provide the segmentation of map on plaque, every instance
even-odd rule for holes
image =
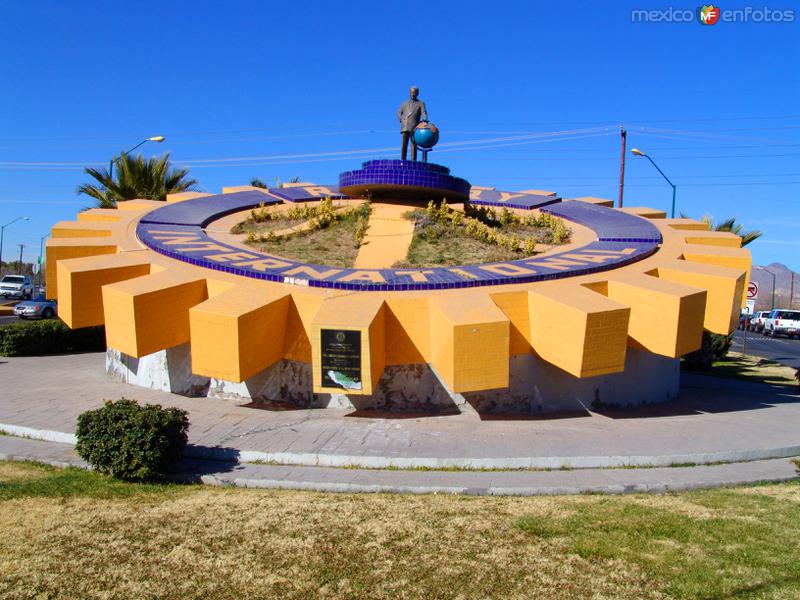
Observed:
[[[361,363],[361,331],[321,329],[321,359],[322,387],[341,388],[351,390],[362,390]]]

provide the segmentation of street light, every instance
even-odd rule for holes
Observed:
[[[45,239],[51,235],[49,233],[40,237],[40,249],[38,258],[37,281],[37,286],[41,286],[41,275],[43,260],[42,262],[43,251],[43,247]]]
[[[631,150],[633,155],[644,157],[648,159],[669,184],[672,188],[673,192],[672,197],[672,201],[671,218],[675,218],[676,191],[676,187],[667,177],[663,172],[656,164],[649,155],[636,148]]]
[[[772,303],[771,310],[775,310],[775,301],[776,279],[776,273],[766,268],[767,267],[756,266],[756,269],[763,270],[771,274],[773,279],[772,294]]]
[[[29,220],[29,217],[25,216],[23,217],[19,217],[0,227],[0,270],[2,267],[2,254],[4,233],[4,229],[9,226],[21,220],[25,220],[25,221]]]
[[[122,155],[126,155],[131,153],[131,152],[144,144],[149,141],[158,143],[162,143],[165,139],[165,137],[160,135],[158,136],[153,136],[145,139],[127,151],[122,153]],[[112,158],[109,165],[109,178],[111,178],[113,174],[114,159]]]

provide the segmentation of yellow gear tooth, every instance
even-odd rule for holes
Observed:
[[[102,294],[107,345],[130,356],[137,358],[162,350],[190,342],[189,309],[208,298],[206,279],[189,273],[164,271],[102,286]]]
[[[192,373],[236,382],[240,382],[271,366],[283,358],[290,295],[286,292],[241,286],[229,289],[189,309],[191,341]]]
[[[286,359],[308,363],[312,362],[311,340],[313,320],[319,310],[324,298],[320,296],[293,293],[288,311],[285,339],[284,355]]]
[[[529,194],[545,196],[550,196],[554,197],[558,195],[557,192],[545,190],[533,189],[525,189],[527,190],[522,190],[516,193]]]
[[[617,210],[647,219],[666,219],[666,212],[648,207],[637,206],[635,207],[624,207]]]
[[[486,294],[476,294],[469,298],[446,295],[434,296],[430,301],[430,363],[450,390],[458,393],[493,389],[507,386],[509,373],[509,319]]]
[[[133,211],[148,212],[151,210],[164,206],[164,202],[156,200],[136,199],[134,200],[129,200],[118,203],[117,210],[128,211]]]
[[[46,263],[49,267],[46,271],[46,294],[48,299],[54,299],[58,298],[57,277],[57,264],[60,260],[110,254],[115,254],[118,250],[118,246],[114,238],[49,238],[46,243]]]
[[[361,342],[361,358],[362,388],[349,390],[347,393],[368,395],[373,393],[385,366],[385,304],[381,297],[374,295],[347,295],[327,298],[321,305],[311,324],[312,368],[314,393],[330,393],[333,389],[322,386],[321,330],[328,329],[359,331]]]
[[[629,323],[631,309],[599,293],[583,287],[561,282],[539,286],[529,291],[531,334],[531,341],[534,352],[542,358],[577,377],[586,377],[624,371]]]
[[[707,231],[688,234],[683,236],[685,243],[693,245],[703,245],[718,246],[734,248],[741,248],[741,237],[735,234],[728,232],[720,232]]]
[[[104,317],[101,287],[104,285],[145,275],[151,273],[150,252],[138,251],[63,260],[56,262],[59,316],[70,328],[79,328],[104,324]]]
[[[509,347],[510,356],[515,356],[532,353],[531,334],[529,299],[528,289],[518,291],[494,293],[489,294],[492,300],[509,320],[509,332],[510,336]]]
[[[77,221],[84,221],[115,222],[122,220],[124,213],[120,213],[117,209],[111,209],[91,208],[77,214]]]
[[[707,290],[704,324],[705,329],[715,333],[726,335],[735,329],[738,323],[739,308],[744,294],[746,275],[741,269],[676,259],[663,261],[649,273],[661,279]]]
[[[709,229],[708,223],[688,218],[675,218],[673,219],[667,219],[666,224],[670,227],[677,230],[708,231]]]
[[[262,193],[267,196],[272,196],[267,189],[254,186],[246,185],[242,185],[240,186],[227,186],[222,188],[222,194],[231,194],[246,191],[256,191]]]
[[[682,257],[687,261],[740,269],[745,272],[744,285],[749,281],[752,262],[751,255],[748,249],[696,244],[686,244],[682,249]],[[744,307],[746,299],[743,294],[740,301],[739,308]],[[738,323],[738,312],[731,317],[732,322]]]
[[[689,352],[699,349],[702,343],[702,338],[706,301],[706,290],[657,278],[646,274],[621,271],[611,275],[607,281],[599,284],[588,284],[587,287],[600,291],[613,300],[631,308],[628,336],[635,345],[653,353],[673,358],[677,358]]]
[[[53,238],[73,238],[96,237],[111,237],[115,228],[113,224],[109,222],[93,221],[62,221],[55,224],[50,231]]]
[[[574,200],[580,201],[588,203],[606,207],[613,208],[614,204],[613,200],[595,197],[589,196],[575,197]]]
[[[422,296],[405,296],[391,295],[386,298],[386,313],[385,317],[386,331],[386,339],[391,341],[386,345],[386,363],[390,365],[422,363],[430,362],[430,319],[429,298]]]
[[[181,192],[177,193],[167,194],[166,199],[166,203],[179,202],[211,196],[214,194],[202,192],[186,191],[188,192]]]

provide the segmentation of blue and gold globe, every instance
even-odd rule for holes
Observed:
[[[435,124],[424,122],[419,124],[418,124],[414,131],[413,136],[414,143],[420,148],[427,150],[429,150],[435,146],[439,139],[439,131]]]

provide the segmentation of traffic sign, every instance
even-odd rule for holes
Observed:
[[[747,299],[752,299],[754,300],[758,298],[758,294],[759,290],[757,282],[751,281],[748,283],[747,294]]]
[[[751,315],[754,314],[755,310],[755,300],[753,299],[747,299],[746,302],[747,313]]]

